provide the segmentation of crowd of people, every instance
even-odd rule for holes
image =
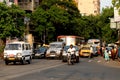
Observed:
[[[104,58],[106,61],[110,61],[110,59],[114,61],[117,60],[119,60],[120,62],[120,46],[110,46],[113,48],[110,50],[109,51],[107,47],[101,47],[99,51],[99,54],[104,57]]]

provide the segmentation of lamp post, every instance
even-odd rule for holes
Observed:
[[[24,35],[24,41],[25,39],[27,34],[28,36],[29,32],[29,24],[30,18],[26,17],[24,19],[24,24],[26,25],[26,29]]]
[[[46,44],[46,27],[45,25],[44,34],[44,44]]]
[[[29,24],[30,18],[26,17],[24,19],[24,24],[26,24],[26,34],[29,34]]]

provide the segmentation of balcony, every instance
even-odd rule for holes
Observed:
[[[25,10],[29,10],[32,11],[36,9],[36,7],[40,4],[36,2],[35,3],[29,2],[18,2],[18,6],[19,5],[21,9]]]

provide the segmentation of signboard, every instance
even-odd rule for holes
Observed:
[[[120,29],[120,22],[117,22],[117,24],[116,28],[119,29]]]
[[[116,29],[117,24],[116,23],[114,19],[115,18],[110,18],[110,28],[112,29]]]
[[[120,22],[120,20],[119,9],[118,10],[115,6],[114,8],[114,21],[116,22]]]

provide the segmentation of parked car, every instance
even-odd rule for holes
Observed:
[[[64,46],[62,57],[62,61],[65,62],[67,62],[67,52],[68,54],[67,50],[68,50],[70,46]],[[73,46],[76,50],[75,54],[76,56],[76,61],[74,61],[78,63],[79,61],[79,47],[77,46]]]
[[[37,49],[35,55],[34,53],[34,58],[45,58],[45,56],[47,49],[46,47],[41,47]]]
[[[91,55],[90,46],[89,45],[85,45],[81,48],[80,52],[80,56],[83,57],[88,57],[93,55]]]
[[[46,58],[56,58],[61,59],[63,51],[63,47],[65,46],[64,42],[53,42],[49,44],[49,47],[46,53]]]

